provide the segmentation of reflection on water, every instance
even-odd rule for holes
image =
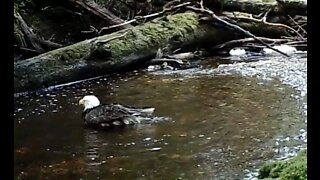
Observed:
[[[244,170],[256,167],[261,161],[273,158],[281,144],[275,144],[276,139],[280,137],[291,137],[297,134],[301,128],[305,128],[299,105],[291,96],[292,90],[276,81],[263,81],[252,78],[246,78],[234,76],[208,76],[189,78],[185,78],[175,75],[155,75],[139,73],[133,76],[116,78],[102,78],[98,80],[77,84],[51,92],[46,92],[15,98],[15,177],[22,179],[48,178],[77,179],[210,179],[240,179],[244,177]],[[82,110],[77,104],[78,100],[84,95],[93,93],[98,96],[102,102],[110,102],[136,106],[152,106],[156,108],[156,116],[171,117],[170,121],[153,124],[144,124],[123,129],[113,129],[109,131],[99,131],[83,128],[81,116]],[[298,140],[295,145],[302,143]]]

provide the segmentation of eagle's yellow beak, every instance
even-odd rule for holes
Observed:
[[[82,98],[79,102],[79,105],[84,105],[84,102]]]

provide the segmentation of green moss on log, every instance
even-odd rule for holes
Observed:
[[[212,43],[213,44],[224,42],[233,38],[233,33],[229,31],[204,24],[199,24],[199,15],[190,11],[185,13],[171,15],[151,21],[143,25],[113,33],[77,43],[73,45],[55,50],[36,57],[15,63],[14,68],[15,77],[14,81],[15,91],[19,92],[68,82],[105,74],[116,71],[127,66],[133,62],[138,63],[144,63],[147,59],[156,54],[158,48],[168,47],[171,49],[181,48],[198,44]],[[105,53],[98,55],[98,59],[92,58],[92,54],[100,51]],[[105,44],[98,43],[106,40]],[[211,37],[217,37],[214,39]]]
[[[15,91],[22,91],[39,88],[46,86],[77,80],[107,73],[115,67],[122,67],[134,60],[144,59],[151,55],[155,55],[158,48],[162,48],[170,44],[170,47],[176,48],[198,42],[206,38],[206,35],[216,33],[213,27],[208,31],[209,26],[199,24],[199,18],[197,14],[192,12],[182,13],[183,14],[170,15],[164,18],[160,18],[140,26],[134,28],[121,31],[111,34],[80,42],[76,44],[49,52],[36,57],[15,63],[14,67],[15,79]],[[106,51],[108,55],[100,56],[99,62],[106,62],[111,66],[98,68],[92,68],[88,62],[96,60],[90,60],[92,54],[99,50]],[[105,44],[97,46],[96,42],[107,41]],[[109,41],[107,40],[115,37],[120,37]],[[121,37],[125,32],[126,34]]]
[[[170,15],[156,19],[143,25],[84,41],[62,48],[25,60],[14,63],[14,86],[15,92],[33,90],[44,87],[93,77],[125,69],[132,65],[143,64],[154,56],[159,48],[165,48],[170,51],[179,48],[191,47],[220,44],[239,37],[239,34],[234,33],[231,29],[227,29],[222,27],[216,27],[212,26],[207,23],[200,23],[199,15],[193,12],[187,12],[178,14]],[[240,26],[244,26],[250,31],[255,29],[253,24],[249,24],[245,25],[240,23]]]
[[[155,53],[158,48],[164,47],[170,43],[170,46],[179,46],[193,42],[199,38],[204,37],[205,29],[199,25],[198,15],[190,12],[191,13],[186,13],[166,16],[168,17],[155,20],[142,26],[138,26],[132,30],[128,30],[126,36],[119,38],[111,41],[101,48],[104,48],[111,53],[111,56],[114,61],[121,62],[124,57],[130,54],[139,54],[144,53],[148,51]],[[99,40],[105,40],[110,38],[110,36],[104,36]]]

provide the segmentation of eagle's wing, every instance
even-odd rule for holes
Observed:
[[[154,112],[155,108],[149,107],[144,107],[138,108],[136,107],[126,106],[118,104],[114,104],[112,105],[116,108],[122,109],[121,110],[124,112],[128,114],[130,114],[134,116],[146,116],[150,115]]]
[[[127,119],[130,119],[131,114],[127,110],[120,107],[121,106],[106,105],[102,105],[100,106],[99,106],[90,110],[90,111],[85,114],[85,123],[87,124],[106,125],[114,124],[116,125],[127,124],[126,120],[124,123],[123,121]]]

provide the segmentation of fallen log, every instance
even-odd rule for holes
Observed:
[[[218,11],[241,12],[253,14],[257,15],[266,12],[270,10],[269,15],[300,15],[307,16],[307,0],[203,0],[203,5],[218,14],[217,10]],[[162,0],[158,6],[162,6],[166,4],[170,5],[173,3],[177,3],[188,2],[191,0]],[[201,0],[197,0],[198,3]]]
[[[223,7],[223,10],[228,11],[236,11],[254,14],[258,14],[269,11],[270,10],[269,14],[272,15],[307,15],[307,5],[306,1],[302,0],[277,0],[279,1],[273,0],[266,1],[258,0],[225,0]]]
[[[231,40],[240,38],[246,36],[243,34],[238,34],[229,29],[222,26],[211,25],[207,21],[203,21],[201,16],[193,12],[186,12],[162,17],[154,20],[143,25],[128,29],[123,30],[110,34],[87,40],[65,47],[25,60],[14,63],[14,86],[15,92],[19,92],[41,88],[106,74],[130,68],[136,68],[140,65],[144,64],[155,56],[158,49],[166,48],[172,51],[179,48],[195,47],[220,44]],[[261,29],[257,27],[256,23],[251,24],[247,22],[243,22],[238,21],[237,24],[257,35],[263,36]],[[285,30],[280,30],[275,27],[265,33],[272,34],[272,30],[279,31],[279,36],[285,34]],[[264,27],[264,32],[268,29]]]
[[[73,81],[101,75],[113,72],[127,68],[131,65],[140,64],[145,62],[155,56],[158,48],[163,48],[169,44],[171,49],[190,45],[204,40],[208,37],[220,37],[215,40],[217,44],[225,41],[226,37],[232,37],[231,31],[226,34],[224,30],[220,30],[208,25],[203,25],[199,23],[199,16],[195,13],[190,12],[186,13],[166,16],[140,26],[110,34],[87,40],[65,47],[25,60],[14,63],[14,86],[15,92],[27,91],[49,86]],[[220,35],[225,33],[225,37]]]

